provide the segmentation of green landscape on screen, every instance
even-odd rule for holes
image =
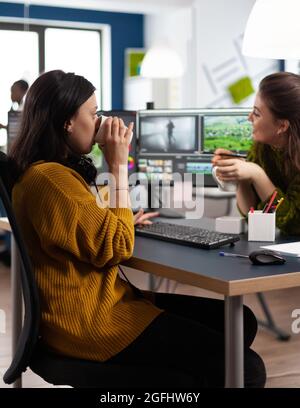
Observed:
[[[204,116],[204,152],[212,152],[218,148],[222,148],[237,151],[248,151],[252,145],[252,124],[248,121],[247,116]]]

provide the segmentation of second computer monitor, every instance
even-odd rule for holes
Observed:
[[[8,113],[8,121],[7,142],[7,152],[10,152],[11,147],[13,144],[19,132],[19,130],[21,123],[22,115],[22,111],[16,111],[10,110]]]
[[[247,152],[250,148],[252,144],[252,126],[248,119],[248,113],[237,112],[235,113],[225,113],[205,114],[202,117],[202,137],[203,151],[206,153],[213,153],[217,148],[221,148],[239,152]]]

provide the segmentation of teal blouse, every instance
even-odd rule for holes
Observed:
[[[276,226],[284,233],[290,235],[300,235],[300,172],[296,170],[288,177],[285,175],[284,168],[284,162],[286,158],[284,151],[278,150],[266,145],[259,143],[253,145],[247,156],[247,160],[256,163],[263,168],[265,172],[275,186],[277,191],[275,202],[284,196],[284,200],[276,212]],[[256,209],[262,209],[267,201],[260,201]]]

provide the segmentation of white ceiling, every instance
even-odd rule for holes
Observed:
[[[156,14],[170,11],[185,7],[189,7],[196,0],[11,0],[13,1],[6,0],[7,2],[37,5],[53,6],[86,9],[108,11],[150,14]]]

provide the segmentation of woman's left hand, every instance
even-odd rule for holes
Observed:
[[[239,181],[248,180],[253,181],[257,174],[261,169],[257,164],[243,160],[239,159],[227,159],[223,160],[219,160],[216,164],[218,166],[217,171],[217,175],[221,180],[226,181]]]
[[[148,225],[153,223],[148,219],[152,218],[157,217],[159,216],[159,212],[154,212],[144,213],[144,211],[145,210],[141,209],[134,215],[134,225],[138,224],[141,225]]]

